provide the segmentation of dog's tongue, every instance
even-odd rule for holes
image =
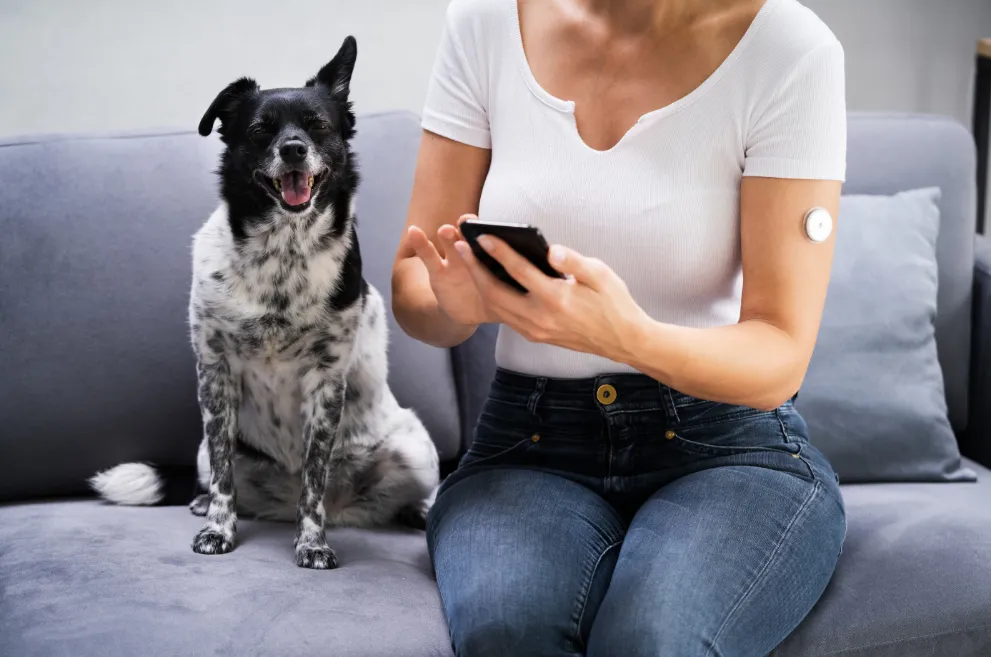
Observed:
[[[281,194],[283,199],[288,205],[293,206],[301,205],[309,201],[311,194],[311,190],[308,184],[308,176],[302,172],[296,171],[284,174],[280,179],[281,185]]]

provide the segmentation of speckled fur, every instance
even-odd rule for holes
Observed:
[[[206,520],[193,542],[194,551],[205,554],[224,553],[234,548],[238,515],[296,522],[296,564],[313,569],[334,568],[337,559],[324,536],[324,526],[381,526],[399,519],[421,525],[438,482],[438,455],[424,427],[412,411],[399,406],[387,384],[386,313],[380,294],[363,280],[353,209],[357,178],[355,159],[348,145],[355,121],[346,100],[355,55],[352,39],[304,90],[259,91],[252,81],[239,80],[223,91],[201,124],[201,133],[208,133],[214,118],[219,118],[226,147],[220,171],[223,202],[194,237],[189,323],[196,360],[204,433],[197,459],[199,481],[205,492],[190,504],[191,511]],[[287,209],[272,189],[263,195],[252,176],[259,169],[267,173],[285,165],[279,158],[279,144],[286,138],[302,138],[310,145],[304,171],[319,172],[310,204]],[[239,132],[268,110],[281,121],[268,148],[259,149],[243,141]],[[338,129],[336,135],[306,133],[304,115],[326,109],[325,121]]]

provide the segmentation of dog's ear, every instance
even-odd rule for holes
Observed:
[[[237,106],[244,98],[257,92],[259,88],[256,82],[252,79],[245,77],[233,82],[220,92],[209,107],[199,123],[198,130],[200,135],[207,136],[212,132],[215,121],[220,118],[221,124],[221,133],[223,133],[223,125],[230,120]]]
[[[350,83],[357,56],[357,42],[353,36],[348,36],[333,59],[320,70],[317,75],[305,84],[309,87],[319,85],[327,88],[336,100],[347,101],[350,91]]]

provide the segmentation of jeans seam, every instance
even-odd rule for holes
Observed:
[[[756,575],[751,583],[734,604],[714,636],[706,653],[707,657],[716,653],[720,637],[735,615],[766,575],[781,552],[783,546],[800,520],[808,511],[821,490],[821,483],[816,480],[811,491],[785,528],[762,568]]]
[[[583,651],[586,647],[581,637],[581,629],[588,601],[588,597],[591,587],[602,561],[609,552],[622,544],[621,540],[613,543],[604,548],[597,559],[579,595],[579,611],[575,626],[574,634],[572,638],[572,644],[578,647]]]

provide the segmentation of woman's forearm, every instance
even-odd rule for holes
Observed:
[[[406,334],[417,340],[436,347],[449,348],[460,344],[469,338],[476,330],[478,326],[465,326],[453,320],[441,309],[431,288],[426,268],[418,258],[412,257],[400,261],[395,267],[392,278],[392,309],[397,322]]]
[[[758,320],[748,320],[732,325],[709,328],[690,328],[645,320],[634,328],[630,339],[625,341],[618,360],[685,394],[704,399],[770,410],[782,404],[795,394],[803,380],[810,356],[789,334],[769,323]]]

